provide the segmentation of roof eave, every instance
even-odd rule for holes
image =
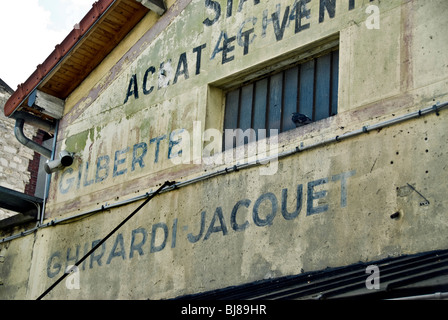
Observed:
[[[65,60],[69,59],[70,53],[74,50],[82,45],[92,32],[95,26],[100,25],[105,19],[111,8],[116,7],[121,3],[131,3],[126,0],[98,0],[84,17],[65,38],[60,44],[56,45],[53,51],[42,64],[38,65],[36,69],[26,81],[18,86],[16,91],[13,93],[4,106],[4,115],[11,118],[15,112],[19,110],[26,109],[26,111],[31,112],[40,117],[48,119],[48,115],[41,114],[38,110],[31,109],[27,106],[27,102],[30,95],[37,89],[45,91],[44,84],[50,80],[54,75],[58,67],[64,64]],[[130,31],[143,17],[150,10],[136,1],[131,1],[138,6],[138,17],[132,20],[126,20],[123,26],[125,30]],[[89,74],[87,73],[72,79],[76,82],[81,82]],[[102,59],[114,48],[110,48],[110,50],[102,52]],[[67,95],[74,89],[70,89],[67,93],[57,98],[65,99]],[[128,33],[120,35],[120,40]]]

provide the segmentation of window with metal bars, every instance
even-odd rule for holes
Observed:
[[[227,92],[225,101],[224,129],[239,129],[243,130],[254,129],[256,135],[259,129],[266,129],[266,135],[269,136],[269,129],[277,129],[279,133],[287,131],[303,125],[329,117],[337,113],[338,91],[338,77],[339,51],[336,50],[255,81]]]

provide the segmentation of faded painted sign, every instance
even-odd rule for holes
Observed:
[[[205,28],[214,27],[219,28],[222,21],[231,18],[235,14],[244,14],[246,18],[239,23],[236,34],[231,34],[226,30],[221,31],[217,41],[213,43],[208,42],[195,44],[192,48],[181,53],[173,63],[172,59],[155,62],[140,74],[132,74],[125,92],[124,105],[131,99],[138,99],[143,95],[150,95],[158,89],[177,84],[180,79],[188,80],[192,75],[199,76],[204,66],[204,61],[218,59],[222,65],[232,62],[242,56],[248,55],[252,44],[256,41],[264,41],[268,33],[274,33],[276,42],[282,41],[287,30],[292,29],[293,34],[297,34],[310,28],[312,24],[312,16],[318,16],[318,24],[322,23],[327,19],[333,19],[336,14],[336,0],[319,0],[318,12],[312,12],[310,8],[312,0],[298,0],[277,2],[274,10],[265,8],[259,16],[251,16],[249,11],[255,9],[263,1],[253,0],[253,6],[249,5],[247,0],[234,1],[228,0],[225,5],[218,1],[205,0],[204,4],[207,15],[202,23]],[[355,6],[355,0],[349,0],[347,11],[353,10]]]
[[[80,195],[108,185],[118,184],[172,167],[174,158],[187,152],[180,144],[179,134],[192,131],[190,122],[205,120],[203,115],[197,116],[202,93],[195,88],[189,93],[189,88],[176,86],[180,81],[186,81],[201,76],[201,83],[209,83],[213,78],[215,68],[233,64],[241,57],[248,56],[266,43],[278,43],[289,37],[309,30],[355,8],[356,1],[350,1],[348,6],[343,6],[341,12],[336,11],[336,1],[322,0],[256,1],[205,1],[192,2],[187,11],[200,12],[201,19],[178,20],[181,27],[167,28],[166,35],[156,39],[157,50],[148,50],[91,106],[83,114],[79,123],[70,125],[67,131],[73,131],[66,138],[65,143],[68,150],[78,154],[72,167],[68,168],[58,176],[55,191],[65,199],[75,191]],[[196,42],[182,40],[176,29],[193,28]],[[124,114],[119,120],[111,119],[107,112],[116,113],[117,107]],[[168,95],[164,101],[154,104],[154,100],[165,96],[168,88],[174,96]],[[93,120],[97,128],[91,128]],[[173,46],[167,45],[173,41]]]
[[[271,134],[269,141],[265,139],[258,143],[256,149],[252,148],[246,152],[242,148],[234,157],[233,153],[229,153],[224,156],[221,152],[222,148],[221,143],[222,139],[232,141],[238,133],[254,136],[250,131],[234,130],[226,129],[224,138],[219,130],[209,128],[203,134],[200,130],[201,124],[195,121],[192,135],[185,129],[174,130],[169,134],[152,138],[147,142],[139,142],[130,147],[113,151],[113,158],[106,154],[100,154],[94,162],[89,160],[79,164],[77,171],[72,167],[67,168],[61,175],[58,186],[58,191],[62,194],[67,194],[72,191],[83,188],[125,175],[144,169],[147,163],[156,166],[160,160],[170,160],[174,164],[200,164],[204,162],[209,165],[213,164],[220,165],[224,163],[232,165],[236,159],[240,163],[245,161],[246,157],[255,156],[265,164],[272,166],[272,170],[260,169],[260,175],[271,175],[276,173],[277,167],[271,163],[276,163],[277,151],[276,147],[277,141],[277,130],[270,130]],[[258,130],[259,136],[266,136],[266,129]],[[202,149],[203,141],[208,141],[213,140]],[[164,152],[160,152],[161,144],[165,145]],[[269,156],[270,160],[262,160]],[[199,141],[191,141],[195,139]]]
[[[207,241],[212,241],[218,237],[223,237],[233,232],[243,232],[250,228],[257,228],[268,227],[274,224],[277,219],[283,219],[287,221],[294,221],[300,214],[308,216],[319,214],[328,214],[336,208],[344,208],[348,206],[347,196],[349,191],[349,180],[357,174],[355,170],[299,184],[294,188],[286,188],[263,193],[255,199],[243,199],[236,201],[231,212],[224,212],[221,206],[217,206],[214,212],[201,211],[200,219],[193,225],[187,225],[178,217],[169,225],[165,222],[158,222],[148,228],[140,227],[133,230],[129,234],[117,233],[110,243],[106,242],[81,264],[80,270],[90,269],[111,264],[115,260],[127,261],[138,255],[152,254],[169,248],[175,249],[178,241],[192,244]],[[65,251],[58,250],[51,254],[47,263],[47,277],[54,278],[69,266],[75,263],[102,239],[90,242],[74,244]],[[325,199],[328,195],[329,184],[337,184],[340,191],[340,203],[328,203]],[[294,205],[288,207],[288,198],[296,199]],[[323,200],[323,204],[318,203]]]

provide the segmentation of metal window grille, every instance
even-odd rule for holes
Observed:
[[[337,50],[268,76],[232,90],[226,94],[224,125],[224,129],[240,129],[244,131],[251,128],[257,133],[258,129],[267,129],[267,137],[270,129],[277,129],[279,133],[296,128],[295,124],[292,120],[292,113],[297,112],[305,115],[313,121],[317,121],[337,114],[339,50]]]

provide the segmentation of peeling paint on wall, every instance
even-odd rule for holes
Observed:
[[[187,181],[210,173],[209,178],[161,194],[79,267],[79,291],[60,284],[49,297],[92,298],[137,298],[164,299],[271,278],[336,267],[393,256],[446,248],[446,180],[448,176],[447,155],[446,110],[364,132],[363,128],[388,121],[448,99],[445,73],[433,75],[445,67],[448,46],[440,35],[440,26],[447,25],[447,1],[348,1],[310,0],[210,1],[176,1],[148,32],[120,52],[128,52],[106,72],[99,67],[93,74],[99,82],[81,86],[63,122],[56,148],[75,152],[74,165],[53,175],[45,222],[68,217],[67,222],[39,230],[32,236],[12,241],[0,253],[6,256],[0,278],[14,268],[18,277],[0,287],[0,296],[9,296],[12,289],[20,297],[36,297],[138,205],[138,201],[80,216],[92,209],[147,193],[165,181]],[[226,169],[229,164],[178,161],[189,152],[178,138],[187,133],[192,137],[195,127],[201,134],[212,128],[222,133],[226,92],[230,89],[336,48],[340,51],[338,105],[337,115],[279,134],[276,146],[278,153],[294,149],[298,152],[278,160],[275,175],[261,175],[259,171],[265,164],[212,176],[214,172]],[[18,283],[28,283],[27,292],[14,289]],[[336,138],[356,131],[361,133],[341,141]],[[200,151],[211,141],[199,141]],[[299,151],[299,146],[319,146]],[[40,253],[32,256],[24,247]]]

